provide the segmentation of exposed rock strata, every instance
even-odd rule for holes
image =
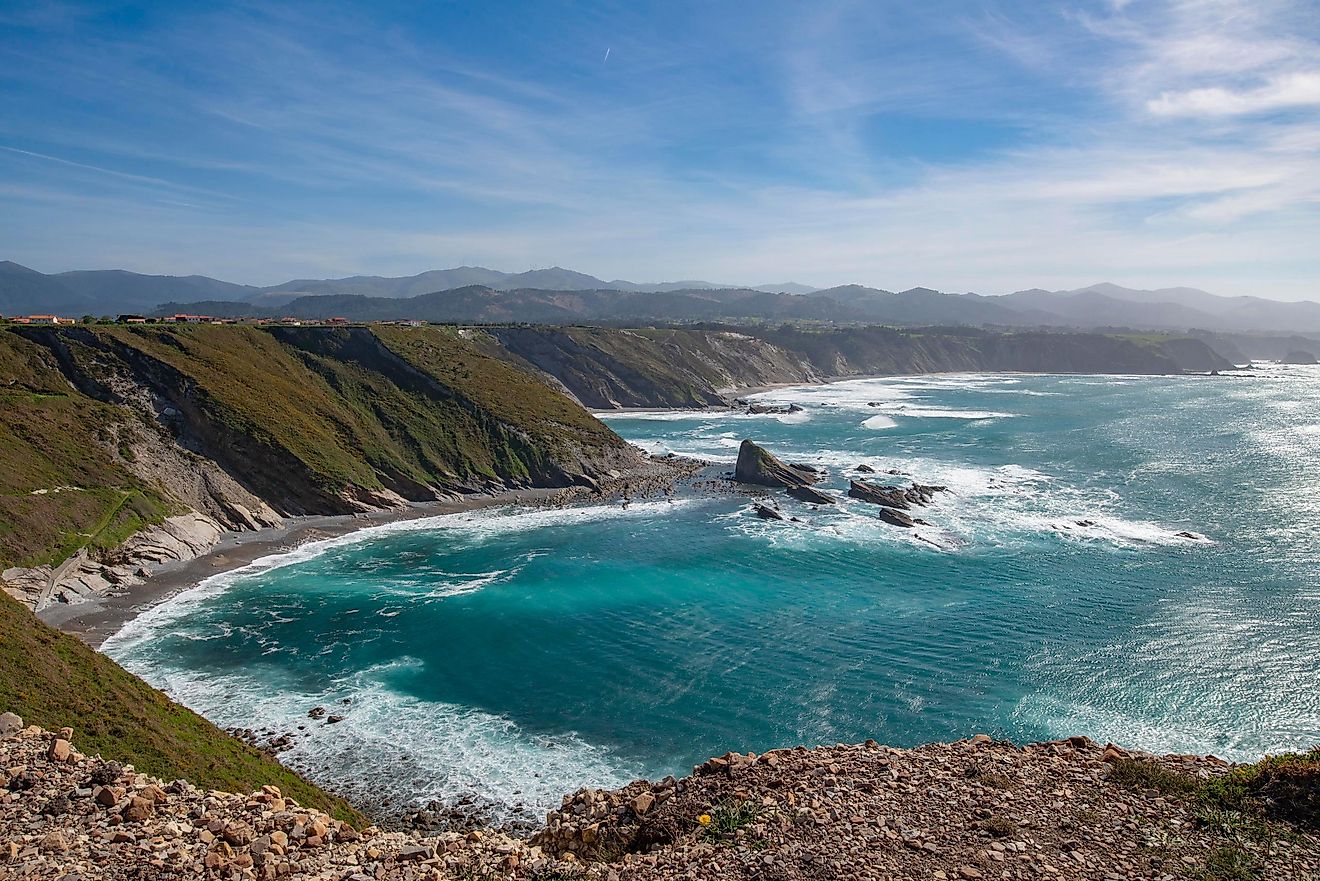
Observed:
[[[785,463],[749,439],[744,439],[741,444],[733,478],[738,482],[777,488],[786,488],[806,486],[820,480],[822,476],[810,467]]]
[[[190,560],[207,552],[218,543],[227,528],[206,515],[191,512],[167,518],[160,524],[144,528],[101,559],[95,559],[82,550],[56,567],[12,568],[0,572],[0,579],[6,592],[34,610],[38,610],[52,603],[78,602],[92,596],[142,583],[150,575],[153,568],[166,563]]]
[[[892,509],[907,510],[914,505],[924,506],[930,504],[935,494],[947,490],[944,486],[925,485],[914,483],[910,487],[887,486],[878,485],[851,479],[848,495],[859,500]]]
[[[868,375],[890,375],[961,371],[1003,371],[1061,373],[1171,374],[1231,368],[1231,362],[1218,355],[1200,338],[1171,336],[1143,343],[1122,336],[1093,333],[996,332],[957,328],[843,327],[825,331],[787,327],[726,330],[533,327],[490,328],[487,332],[500,342],[505,357],[543,371],[590,408],[729,406],[737,389]]]
[[[792,497],[805,502],[813,504],[834,504],[838,501],[832,495],[809,486],[796,486],[788,489],[787,494]]]

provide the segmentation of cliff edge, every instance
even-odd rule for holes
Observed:
[[[635,783],[618,792],[583,790],[567,797],[542,832],[528,841],[492,831],[430,836],[358,828],[303,806],[282,788],[266,785],[246,795],[204,790],[184,781],[167,782],[77,751],[72,728],[48,733],[6,713],[0,726],[0,872],[14,879],[110,878],[307,879],[374,881],[485,879],[636,881],[812,881],[832,879],[974,881],[978,879],[1310,881],[1320,869],[1320,840],[1315,833],[1315,776],[1320,757],[1299,757],[1234,768],[1213,758],[1135,756],[1079,738],[1018,748],[986,737],[903,750],[867,743],[713,758],[682,779]]]

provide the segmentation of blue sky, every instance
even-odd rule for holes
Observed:
[[[1049,2],[581,3],[19,3],[0,0],[0,255],[44,271],[112,267],[162,273],[199,273],[252,283],[363,273],[398,275],[467,263],[514,271],[559,264],[610,279],[841,283],[999,293],[1026,287],[1073,287],[1105,279],[1143,288],[1186,283],[1222,293],[1320,299],[1320,1],[1258,0]]]

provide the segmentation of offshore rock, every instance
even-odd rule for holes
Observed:
[[[855,498],[868,503],[875,504],[895,509],[907,509],[911,507],[911,503],[907,499],[901,487],[879,486],[861,481],[851,480],[848,493],[849,497]]]
[[[738,482],[778,488],[790,488],[810,485],[820,480],[821,476],[812,469],[785,463],[749,439],[745,439],[741,444],[735,470],[735,480]]]
[[[920,524],[924,524],[924,521],[918,520],[900,510],[887,507],[882,507],[879,514],[881,520],[892,525],[904,528],[912,528],[916,525]]]
[[[791,487],[786,493],[792,497],[802,501],[814,504],[835,504],[837,500],[833,496],[829,494],[809,486]]]
[[[759,503],[754,504],[754,510],[758,517],[762,519],[783,521],[785,519],[782,513],[767,505]]]
[[[747,414],[752,415],[781,414],[790,414],[804,411],[802,407],[795,404],[791,404],[787,406],[778,406],[755,403],[748,405]]]
[[[935,485],[925,485],[914,483],[911,487],[883,486],[867,483],[863,481],[851,480],[848,495],[859,500],[895,509],[906,510],[915,505],[925,506],[932,502],[936,493],[946,491],[947,487]]]

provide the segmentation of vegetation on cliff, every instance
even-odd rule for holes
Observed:
[[[144,441],[158,453],[163,445],[211,465],[281,514],[334,513],[435,498],[439,493],[509,486],[568,486],[632,461],[626,444],[541,376],[492,355],[488,338],[475,341],[453,328],[273,328],[202,326],[96,326],[0,331],[0,449],[7,462],[0,479],[0,567],[58,562],[83,545],[112,548],[138,528],[188,507],[171,488],[151,479],[151,463],[137,460]]]
[[[1232,367],[1200,339],[1157,334],[1135,335],[1027,332],[1001,333],[965,328],[898,328],[879,326],[826,329],[786,325],[776,328],[645,329],[537,327],[488,328],[511,356],[556,378],[588,407],[698,407],[725,403],[730,388],[859,376],[968,371],[1170,374]]]
[[[247,792],[272,783],[305,804],[316,806],[348,821],[361,822],[361,815],[341,799],[323,792],[268,756],[252,748],[157,691],[77,639],[48,627],[14,600],[0,592],[0,707],[19,714],[26,722],[55,729],[68,725],[78,729],[79,746],[110,760],[133,764],[138,770],[168,780],[184,778],[204,787]]]
[[[132,473],[123,458],[129,450],[119,442],[135,429],[127,411],[89,398],[69,386],[48,349],[10,333],[0,333],[0,461],[0,570],[12,565],[40,565],[62,561],[80,548],[105,549],[113,547],[146,524],[159,522],[172,507],[163,493]]]
[[[586,327],[499,327],[486,330],[503,345],[507,357],[514,357],[558,379],[587,407],[608,408],[633,406],[698,407],[725,403],[718,389],[774,382],[809,382],[821,379],[821,374],[803,361],[802,356],[785,351],[741,331],[711,331],[668,329],[629,329]]]

